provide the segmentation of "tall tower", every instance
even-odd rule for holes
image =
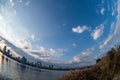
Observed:
[[[6,53],[6,48],[8,47],[4,46],[3,51],[3,53]]]

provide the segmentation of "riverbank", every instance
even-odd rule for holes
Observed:
[[[102,57],[102,59],[99,59],[96,65],[93,66],[93,67],[81,69],[76,69],[78,70],[73,71],[68,74],[65,75],[61,78],[58,80],[120,80],[120,46],[119,46],[115,49],[112,48],[108,53],[107,53],[105,57]]]

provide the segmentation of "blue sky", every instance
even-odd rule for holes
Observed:
[[[8,0],[4,1],[0,0],[0,35],[18,47],[25,51],[34,58],[35,58],[55,63],[77,63],[89,61],[93,61],[98,57],[107,51],[112,47],[114,47],[114,45],[119,43],[120,36],[119,35],[119,17],[120,13],[119,0],[108,0],[110,1],[104,0]]]

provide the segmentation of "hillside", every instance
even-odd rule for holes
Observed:
[[[120,46],[115,49],[113,47],[106,55],[106,56],[101,59],[99,59],[95,62],[97,62],[96,65],[93,66],[93,67],[81,69],[76,69],[78,70],[73,71],[68,74],[65,75],[61,78],[58,80],[120,80]]]

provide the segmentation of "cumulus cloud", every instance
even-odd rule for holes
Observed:
[[[30,41],[26,40],[22,39],[24,40],[21,40],[17,41],[18,46],[23,49],[32,49],[32,45]]]
[[[60,58],[63,54],[62,51],[63,53],[63,49],[56,49],[50,48],[46,48],[42,46],[37,47],[39,48],[34,49],[33,46],[30,41],[26,40],[21,40],[17,42],[17,46],[19,46],[19,48],[20,48],[28,54],[26,55],[28,55],[35,58],[35,59],[39,59],[44,61],[51,62],[53,61],[57,63],[57,60],[56,62],[55,60]],[[59,63],[59,60],[58,62]]]
[[[85,60],[79,56],[74,56],[73,58],[73,62],[82,62],[80,61]]]
[[[88,27],[84,25],[85,26],[80,26],[72,28],[72,31],[76,33],[83,33],[86,29],[87,31]]]
[[[89,48],[91,49],[88,49],[82,52],[83,57],[84,56],[88,56],[93,52],[94,48]]]
[[[28,50],[28,54],[38,59],[42,59],[41,60],[50,62],[54,61],[55,63],[56,58],[59,59],[63,54],[60,50],[51,48],[48,49],[42,46],[40,46],[40,48],[36,50],[31,50],[33,49]],[[57,61],[56,62],[57,64]],[[59,64],[59,61],[58,62]]]
[[[58,57],[62,56],[62,54],[59,50],[51,49],[53,48],[47,49],[43,47],[40,47],[40,48],[39,52],[43,55],[45,56]]]
[[[73,60],[69,62],[75,63],[73,62],[77,63],[75,62],[79,63],[77,62],[81,62],[85,60],[86,60],[87,57],[91,55],[90,54],[94,51],[94,48],[91,48],[87,49],[82,52],[78,55],[73,57]]]
[[[104,43],[99,46],[100,49],[103,49],[109,42],[113,37],[114,36],[110,35],[109,36],[104,42]]]
[[[93,33],[92,31],[91,35],[95,41],[96,40],[103,34],[104,25],[102,24],[99,26],[95,28],[97,29],[93,30]]]
[[[96,29],[92,31],[91,36],[92,36],[94,40],[96,40],[100,37],[101,37],[104,31],[103,32],[104,28],[104,24],[100,24],[100,25],[96,27]],[[87,26],[80,26],[72,28],[72,31],[76,33],[80,33],[79,34],[84,32],[86,30],[91,31],[89,27]],[[74,46],[76,46],[76,44],[71,44]]]

